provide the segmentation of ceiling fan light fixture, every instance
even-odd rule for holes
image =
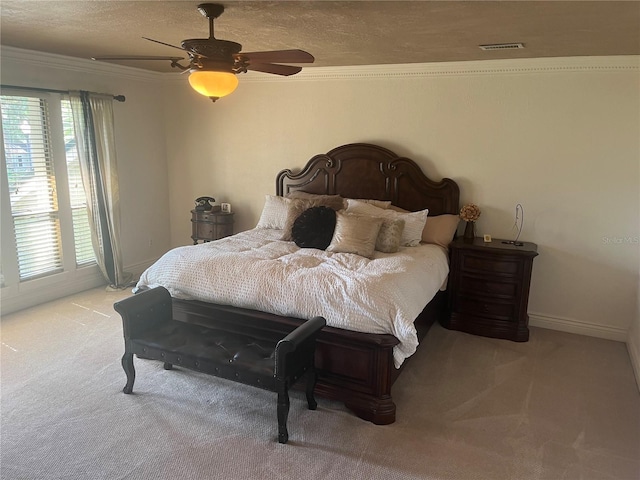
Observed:
[[[198,11],[209,20],[209,37],[185,39],[178,46],[143,36],[146,40],[182,51],[189,56],[189,66],[181,64],[182,57],[156,56],[119,56],[94,57],[94,59],[111,60],[170,60],[172,68],[176,68],[184,73],[189,72],[188,80],[192,88],[201,95],[209,97],[213,102],[233,92],[239,84],[236,75],[251,70],[271,74],[285,76],[295,75],[303,69],[299,66],[285,65],[291,63],[314,63],[314,57],[310,53],[297,49],[279,50],[241,53],[242,47],[240,43],[214,38],[214,20],[224,12],[223,4],[203,3],[198,6]]]
[[[209,97],[214,101],[220,98],[230,94],[237,88],[239,82],[237,76],[233,73],[229,72],[205,70],[196,70],[191,72],[188,79],[191,86],[195,91],[202,95]]]

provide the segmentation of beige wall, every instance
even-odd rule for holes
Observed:
[[[301,168],[310,157],[344,143],[367,142],[379,144],[416,160],[431,178],[451,177],[460,184],[462,202],[477,202],[483,210],[478,233],[489,233],[498,238],[512,238],[515,204],[522,203],[526,215],[522,239],[538,243],[540,255],[535,261],[529,309],[532,324],[624,341],[638,311],[639,219],[639,72],[637,56],[506,61],[342,69],[310,69],[291,79],[244,76],[236,93],[214,104],[191,91],[182,79],[168,81],[166,125],[171,207],[171,238],[173,246],[190,242],[189,212],[197,195],[209,194],[234,206],[238,231],[253,227],[259,218],[265,193],[274,193],[274,177],[281,168]]]
[[[629,329],[628,337],[626,341],[628,349],[635,375],[637,387],[640,391],[640,306],[636,318],[632,322],[631,326]],[[640,287],[637,294],[640,298]]]
[[[640,119],[639,67],[637,57],[583,58],[308,70],[292,78],[245,74],[236,93],[214,104],[191,91],[183,76],[168,76],[61,57],[2,48],[2,83],[65,89],[74,88],[126,94],[127,102],[115,105],[118,164],[120,171],[124,264],[136,273],[172,246],[190,244],[190,211],[195,197],[208,194],[233,205],[239,231],[253,227],[259,218],[265,194],[275,192],[274,177],[282,168],[300,168],[312,156],[348,142],[373,142],[415,159],[432,178],[453,177],[460,185],[463,202],[474,201],[483,209],[478,232],[511,238],[515,203],[524,205],[525,223],[522,239],[538,243],[540,255],[535,261],[529,310],[532,324],[632,342],[639,329],[628,331],[634,320],[638,321],[639,209]]]
[[[116,150],[119,174],[121,213],[121,237],[124,267],[128,271],[139,274],[169,248],[170,240],[167,165],[165,153],[164,110],[162,99],[162,76],[135,69],[117,68],[94,62],[3,47],[1,53],[1,80],[3,85],[15,85],[66,90],[75,89],[126,95],[126,103],[114,102]],[[16,287],[2,288],[2,311],[6,312],[61,297],[105,282],[97,272],[97,280],[83,276],[62,275],[24,282]],[[2,218],[2,228],[9,219]]]
[[[629,327],[628,337],[626,341],[628,349],[635,375],[637,387],[640,391],[640,300],[638,302],[638,308],[636,317],[632,320],[630,328]],[[638,286],[637,298],[640,299],[640,284]],[[639,124],[638,138],[640,139],[640,126]],[[640,207],[640,195],[637,201]],[[640,175],[638,179],[638,184],[640,184]],[[640,271],[640,263],[638,267]]]

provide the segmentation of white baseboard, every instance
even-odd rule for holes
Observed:
[[[124,268],[125,271],[132,274],[134,279],[139,279],[140,275],[149,267],[159,259],[155,258],[153,259],[144,261],[129,265]]]
[[[106,286],[106,281],[96,265],[77,270],[30,281],[0,289],[0,315],[5,315],[34,306],[97,287]],[[133,278],[137,280],[144,270],[154,263],[158,258],[153,259],[126,266],[123,270],[132,274]]]
[[[630,336],[628,330],[623,328],[592,324],[571,319],[562,318],[533,313],[529,313],[529,325],[531,326],[577,334],[618,341],[625,343],[628,351],[638,389],[640,390],[640,347],[632,336]]]
[[[106,285],[107,283],[96,265],[71,272],[68,272],[28,281],[20,284],[2,288],[0,294],[1,302],[0,314],[4,315],[81,292],[90,289]]]
[[[531,326],[595,337],[623,342],[627,342],[627,329],[583,322],[577,320],[551,316],[529,312],[529,325]]]

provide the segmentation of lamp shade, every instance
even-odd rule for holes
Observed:
[[[199,93],[208,97],[219,98],[227,95],[233,92],[236,88],[238,84],[238,80],[235,74],[230,72],[211,71],[203,70],[197,70],[190,73],[189,78],[189,82],[192,88]]]

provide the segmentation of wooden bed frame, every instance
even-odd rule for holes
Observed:
[[[412,211],[429,208],[429,215],[459,214],[459,188],[453,180],[447,178],[437,182],[428,179],[415,162],[376,145],[359,143],[340,146],[324,154],[314,156],[299,173],[282,170],[276,177],[276,192],[281,196],[297,189],[318,194],[339,194],[346,198],[360,198],[391,200],[394,205]],[[395,368],[392,353],[393,347],[400,342],[393,335],[362,333],[326,326],[318,337],[316,355],[318,382],[315,390],[318,395],[341,401],[359,417],[377,424],[389,424],[395,421],[396,409],[391,393],[392,386],[402,370]],[[174,316],[176,320],[240,332],[266,338],[286,334],[302,323],[301,319],[279,316],[263,312],[197,301],[173,300]],[[444,314],[446,305],[446,292],[439,292],[415,321],[419,341],[423,338],[430,326]]]

